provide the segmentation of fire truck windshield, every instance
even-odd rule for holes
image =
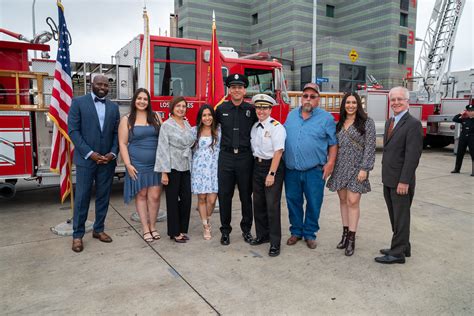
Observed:
[[[160,46],[156,45],[154,49],[154,57],[153,92],[154,96],[184,96],[189,97],[196,96],[196,50],[192,49]]]

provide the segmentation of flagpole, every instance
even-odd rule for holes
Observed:
[[[68,163],[69,173],[70,193],[71,216],[71,222],[74,215],[74,194],[72,176],[72,165],[71,158],[70,145],[69,141],[66,140],[66,146]]]

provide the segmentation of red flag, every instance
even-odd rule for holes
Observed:
[[[222,72],[221,55],[219,50],[217,38],[216,25],[213,11],[212,37],[211,42],[210,61],[209,59],[208,76],[207,102],[210,106],[216,107],[224,101],[225,97],[224,86]]]
[[[69,34],[64,16],[64,8],[58,0],[59,33],[57,58],[56,62],[52,92],[51,103],[49,109],[49,116],[54,123],[51,153],[50,169],[55,172],[60,174],[60,187],[61,201],[62,203],[71,192],[72,185],[71,176],[71,165],[72,147],[71,142],[67,133],[67,124],[68,114],[72,101],[73,94],[71,77],[68,35]]]

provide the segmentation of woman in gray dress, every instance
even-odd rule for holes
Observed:
[[[185,243],[189,238],[187,235],[189,225],[191,204],[191,173],[192,149],[195,139],[190,125],[185,118],[187,107],[187,103],[184,97],[175,97],[170,104],[170,118],[164,122],[161,128],[159,137],[154,170],[162,173],[161,181],[165,187],[167,210],[167,220],[168,236],[178,243]]]
[[[135,198],[136,209],[141,221],[144,241],[151,242],[160,238],[160,234],[156,231],[155,226],[160,203],[161,187],[161,174],[154,171],[154,165],[161,122],[161,118],[152,111],[149,92],[146,89],[140,88],[135,93],[131,102],[130,113],[122,117],[119,126],[118,136],[121,156],[126,168],[126,173],[124,185],[124,200],[127,204]]]
[[[341,241],[337,246],[338,249],[345,249],[345,255],[350,256],[354,253],[355,245],[355,237],[360,215],[360,202],[361,194],[371,192],[370,183],[368,177],[369,171],[373,169],[375,160],[376,138],[375,124],[373,120],[369,118],[363,109],[361,99],[357,93],[352,92],[345,94],[342,100],[340,110],[340,118],[336,128],[339,149],[334,170],[331,177],[328,181],[327,186],[331,191],[337,191],[340,201],[340,206],[343,228],[343,233]]]

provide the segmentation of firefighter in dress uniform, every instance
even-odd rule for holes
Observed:
[[[281,208],[280,204],[284,177],[284,165],[282,159],[286,137],[286,130],[281,124],[270,116],[273,106],[277,105],[276,101],[271,97],[265,94],[257,94],[252,99],[256,110],[256,114],[259,121],[254,124],[251,131],[251,142],[253,154],[255,158],[253,178],[253,201],[256,232],[256,238],[249,243],[252,245],[259,245],[265,243],[270,242],[269,256],[278,256],[280,253],[281,229]]]
[[[222,245],[230,245],[232,201],[236,183],[238,188],[241,205],[241,209],[242,217],[240,225],[245,242],[250,243],[253,239],[251,232],[253,218],[252,205],[252,180],[253,158],[250,140],[250,132],[253,125],[257,120],[254,107],[250,104],[244,101],[248,80],[244,75],[238,74],[230,74],[226,80],[226,85],[229,89],[231,100],[225,102],[216,108],[216,114],[217,120],[221,125],[221,130],[222,134],[221,145],[218,162],[218,194],[221,224],[221,232],[222,236],[220,241]]]
[[[471,176],[474,176],[474,110],[473,99],[471,99],[471,103],[466,106],[466,110],[463,112],[454,116],[453,121],[457,123],[460,123],[462,127],[459,139],[458,147],[456,157],[456,161],[454,170],[450,173],[460,173],[461,168],[463,160],[467,147],[469,147],[469,150],[472,162],[471,163],[472,165]]]

